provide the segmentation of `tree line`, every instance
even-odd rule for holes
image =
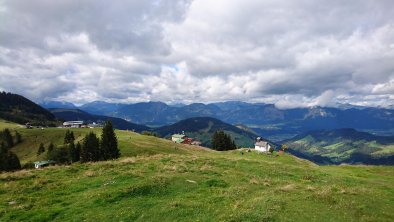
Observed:
[[[111,122],[107,121],[104,126],[102,130],[101,138],[99,139],[95,133],[91,132],[86,135],[82,141],[82,143],[79,142],[75,143],[75,137],[72,131],[68,130],[66,131],[63,145],[55,147],[51,142],[47,148],[47,159],[52,160],[60,164],[66,164],[77,162],[91,162],[107,160],[116,159],[120,157],[120,151],[118,147],[117,139]],[[37,155],[40,155],[45,152],[45,146],[41,143],[37,151]]]

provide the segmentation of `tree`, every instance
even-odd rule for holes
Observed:
[[[81,146],[78,142],[77,147],[74,143],[70,143],[68,149],[69,147],[69,158],[71,162],[71,163],[76,162],[80,160],[80,150]]]
[[[18,144],[22,142],[22,138],[21,134],[17,131],[15,131],[15,141],[16,139],[15,143]]]
[[[79,142],[76,144],[75,156],[74,155],[75,161],[80,161],[81,151],[82,147],[81,149],[81,145]]]
[[[1,142],[0,147],[0,171],[10,171],[20,169],[21,167],[19,159],[15,154],[8,150],[8,148],[4,142]]]
[[[98,161],[101,159],[100,156],[99,140],[96,135],[92,132],[88,133],[90,134],[87,134],[83,140],[83,141],[81,149],[81,153],[80,158],[81,162],[85,162]]]
[[[1,141],[2,139],[5,143],[5,146],[8,148],[12,148],[14,145],[13,139],[10,131],[7,127],[6,129],[4,129],[1,133]]]
[[[43,143],[40,143],[37,153],[37,157],[38,156],[45,152],[45,148]]]
[[[73,132],[69,130],[67,130],[65,134],[64,140],[64,144],[69,144],[74,142],[75,138]]]
[[[53,143],[52,142],[48,145],[47,154],[47,159],[51,160],[52,156],[53,158],[52,152],[54,151],[54,147],[55,148]]]
[[[115,132],[114,131],[111,121],[107,121],[104,126],[102,130],[100,145],[101,156],[102,160],[116,159],[120,157],[120,152],[118,148],[118,144]]]
[[[51,160],[55,161],[56,163],[63,164],[68,163],[70,162],[69,155],[70,157],[69,153],[68,146],[59,146],[61,147],[56,147],[50,152],[48,152],[48,159]]]
[[[220,130],[218,131],[217,131],[213,134],[211,144],[212,142],[212,149],[220,151],[222,151],[236,149],[236,145],[234,141],[231,138],[231,136],[225,133],[221,130]]]

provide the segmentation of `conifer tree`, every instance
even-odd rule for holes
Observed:
[[[99,140],[96,135],[92,132],[90,132],[90,133],[86,135],[83,141],[81,149],[81,159],[80,157],[81,162],[85,162],[98,161],[101,159],[100,156]]]
[[[76,148],[75,153],[74,159],[75,158],[74,160],[76,161],[80,161],[81,151],[81,144],[78,142],[76,145],[75,150]]]
[[[51,160],[53,152],[54,152],[54,148],[55,148],[53,143],[52,142],[48,145],[47,154],[47,159]]]
[[[236,149],[236,145],[234,141],[231,138],[231,136],[225,133],[221,130],[217,131],[213,134],[211,142],[212,145],[212,149],[219,150],[217,151],[222,151]]]
[[[16,139],[15,143],[18,144],[22,142],[22,138],[21,134],[17,131],[15,131],[15,141]]]
[[[51,142],[48,146],[48,152],[50,152],[54,150],[54,144]]]
[[[1,142],[0,147],[0,172],[3,171],[9,171],[16,170],[21,168],[20,162],[18,158],[15,154],[8,150],[8,148],[4,142]]]
[[[10,131],[7,127],[6,129],[4,129],[1,133],[3,139],[5,143],[5,146],[8,148],[12,148],[14,145],[13,139]]]
[[[69,144],[74,142],[75,138],[73,132],[69,130],[67,130],[65,134],[64,140],[64,144]]]
[[[118,147],[117,139],[111,122],[107,121],[104,126],[102,130],[100,145],[101,156],[102,160],[116,159],[119,158],[120,154]]]
[[[80,157],[80,145],[78,142],[77,147],[74,143],[70,143],[68,147],[69,149],[69,158],[72,163],[75,162],[79,161]]]
[[[38,156],[45,152],[45,148],[43,143],[40,143],[37,153],[37,157]]]

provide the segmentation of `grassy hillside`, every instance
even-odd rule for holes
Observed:
[[[336,164],[341,163],[354,163],[377,164],[385,164],[394,165],[394,136],[377,136],[367,133],[357,131],[353,129],[338,129],[336,130],[325,130],[313,131],[297,136],[290,140],[284,141],[288,146],[292,152],[300,156],[319,163],[332,163]]]
[[[194,146],[189,146],[180,144],[176,144],[170,141],[151,136],[144,136],[140,134],[129,131],[116,130],[117,138],[118,136],[119,147],[123,156],[127,156],[129,157],[139,155],[165,154],[170,153],[184,153]],[[22,136],[22,143],[19,144],[12,148],[12,151],[17,154],[23,164],[28,162],[32,162],[46,159],[46,154],[44,153],[39,156],[36,155],[40,143],[44,143],[46,148],[51,142],[57,145],[62,145],[66,129],[56,128],[47,128],[45,129],[18,129]],[[81,141],[85,135],[92,131],[96,133],[99,137],[101,134],[101,128],[91,129],[81,129],[70,129],[74,134],[76,138],[76,141]]]
[[[285,154],[271,156],[263,154],[236,151],[218,152],[186,145],[175,144],[167,140],[125,131],[117,131],[122,156],[119,160],[85,164],[75,164],[68,166],[55,166],[37,170],[26,170],[0,174],[0,221],[392,221],[394,217],[394,186],[394,167],[368,166],[319,166],[307,161]],[[38,159],[35,155],[40,140],[50,142],[61,143],[65,129],[20,129],[25,141],[13,149],[22,157],[23,161]],[[74,133],[79,140],[90,129],[74,129]]]

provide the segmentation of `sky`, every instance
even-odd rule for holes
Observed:
[[[390,0],[213,0],[130,0],[118,1],[96,0],[0,0],[0,90],[21,94],[37,102],[54,100],[71,102],[78,104],[99,100],[110,102],[131,103],[147,101],[161,101],[169,103],[179,103],[231,101],[261,102],[274,104],[279,108],[288,108],[314,106],[335,106],[340,102],[368,106],[394,107],[394,1]]]

